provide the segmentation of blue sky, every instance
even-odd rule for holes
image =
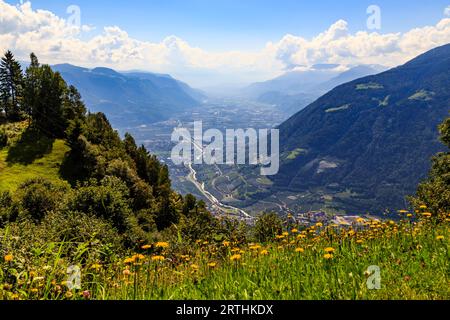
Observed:
[[[419,0],[349,0],[345,1],[317,0],[116,0],[32,0],[26,3],[15,0],[0,0],[0,51],[11,49],[21,59],[27,59],[31,51],[35,52],[44,63],[69,63],[85,67],[105,66],[120,70],[140,70],[170,74],[193,85],[203,87],[213,85],[244,84],[271,79],[288,71],[313,70],[317,64],[337,65],[340,72],[359,64],[379,64],[389,67],[397,66],[432,48],[450,43],[450,0],[423,1]],[[381,29],[367,29],[368,9],[373,4],[381,9]],[[66,8],[76,4],[81,10],[81,25],[74,23]]]
[[[276,41],[288,33],[309,38],[325,30],[333,23],[340,19],[347,20],[351,32],[366,29],[366,8],[373,3],[382,8],[382,33],[403,32],[416,27],[434,24],[443,17],[443,9],[450,4],[450,0],[435,0],[429,1],[415,0],[352,0],[342,1],[324,0],[320,1],[292,0],[140,0],[57,0],[32,0],[33,8],[50,10],[62,18],[66,15],[66,8],[73,3],[82,9],[82,24],[94,25],[97,29],[93,33],[100,32],[103,26],[117,25],[128,32],[131,37],[141,40],[158,42],[170,35],[175,35],[187,41],[192,45],[209,50],[257,50],[264,46],[267,41]],[[12,4],[19,3],[19,1],[6,1]]]

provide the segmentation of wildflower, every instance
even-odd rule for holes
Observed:
[[[232,256],[230,258],[231,261],[237,261],[241,259],[243,257],[239,254],[236,254]]]
[[[143,245],[141,248],[141,249],[146,250],[150,249],[151,247],[151,245]]]
[[[295,229],[295,228],[290,231],[293,233],[298,233],[298,229]]]
[[[197,271],[199,268],[199,266],[195,264],[192,264],[191,267],[194,271]]]
[[[229,247],[231,243],[228,241],[223,241],[223,246],[225,247]]]
[[[426,218],[428,218],[432,217],[432,213],[426,212],[427,213],[423,213],[422,216]]]
[[[134,262],[136,260],[133,258],[126,258],[124,261],[125,264],[130,264]]]
[[[295,252],[300,253],[304,253],[305,250],[302,248],[297,248],[296,247]]]
[[[242,251],[238,248],[234,248],[230,251],[233,253],[239,252]]]
[[[31,291],[31,293],[36,294],[38,293],[38,289],[37,288],[33,288],[29,291]]]
[[[299,240],[307,238],[306,237],[306,235],[302,234],[298,235],[297,238]]]
[[[125,269],[123,272],[124,277],[125,276],[127,276],[131,275],[131,271],[129,269]]]
[[[13,255],[9,254],[4,256],[4,261],[7,262],[12,262],[13,260]]]
[[[214,268],[218,265],[217,264],[216,262],[210,262],[209,264],[208,262],[208,267],[213,268]]]
[[[90,299],[91,293],[90,295],[90,291],[86,290],[82,293],[83,298],[87,300],[88,299]]]
[[[7,283],[3,285],[3,290],[8,291],[12,289],[12,285],[11,285]]]
[[[324,255],[324,259],[327,260],[331,260],[333,257],[333,255],[329,253],[328,253]]]
[[[405,214],[409,212],[406,210],[399,210],[398,213],[403,214]]]
[[[260,245],[253,245],[249,247],[250,250],[257,251],[262,248]]]
[[[262,250],[260,253],[260,255],[268,255],[269,254],[268,250]]]
[[[422,209],[426,209],[429,208],[425,205],[422,205],[418,208]]]
[[[67,292],[66,292],[65,296],[67,299],[71,299],[73,297],[73,293],[69,291]]]
[[[409,218],[412,218],[414,216],[411,214],[407,214],[408,219]]]
[[[169,247],[169,243],[167,242],[157,242],[155,245],[155,247],[159,248],[163,248],[164,249]]]
[[[325,247],[324,251],[329,254],[333,253],[335,250],[334,248],[330,247],[326,248]]]
[[[281,234],[285,237],[289,236],[289,233],[288,232],[284,232]]]
[[[145,258],[145,256],[141,254],[137,254],[133,256],[133,261],[140,260],[144,260]]]
[[[186,262],[190,261],[190,256],[188,255],[181,255],[181,259],[185,260]]]
[[[102,268],[102,265],[100,264],[94,264],[91,266],[91,270],[92,269],[98,270]]]
[[[440,235],[436,237],[436,240],[440,241],[445,239],[445,237],[441,235]]]
[[[364,241],[360,239],[355,242],[358,244],[363,244],[364,242]]]
[[[163,256],[154,256],[150,259],[153,261],[164,261],[165,259],[165,257]]]
[[[323,223],[320,222],[316,224],[316,227],[320,228],[323,227]]]

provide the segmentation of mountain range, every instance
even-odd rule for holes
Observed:
[[[389,208],[397,209],[406,207],[405,196],[414,194],[416,186],[426,175],[430,167],[430,157],[445,149],[438,139],[438,125],[449,115],[450,105],[450,44],[430,51],[401,66],[376,75],[369,76],[346,83],[335,88],[293,116],[279,127],[282,157],[280,173],[273,178],[274,185],[272,192],[286,191],[297,192],[312,190],[319,196],[318,201],[322,201],[323,206],[330,206],[348,211],[379,211]]]
[[[56,71],[60,72],[63,77],[68,83],[77,87],[90,111],[95,112],[102,112],[107,114],[112,124],[116,127],[138,126],[142,124],[166,120],[175,113],[191,108],[200,104],[204,97],[203,93],[190,87],[186,84],[173,78],[169,75],[140,72],[132,72],[122,73],[106,68],[99,68],[89,69],[66,64],[61,64],[51,67]]]
[[[338,66],[334,65],[318,65],[307,71],[294,71],[288,72],[272,80],[252,84],[240,91],[242,95],[251,99],[257,100],[258,102],[276,105],[284,112],[290,115],[294,114],[327,92],[339,85],[362,77],[379,73],[386,70],[385,67],[377,65],[359,65],[351,68],[344,72],[336,71]]]

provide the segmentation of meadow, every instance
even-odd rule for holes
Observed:
[[[77,243],[77,252],[69,258],[64,252],[69,243],[46,243],[39,247],[22,248],[19,244],[21,240],[13,236],[13,230],[4,229],[0,234],[2,241],[8,252],[0,264],[0,299],[47,299],[150,300],[185,299],[278,300],[291,299],[295,300],[436,299],[450,299],[449,264],[449,217],[445,217],[439,225],[424,207],[422,212],[400,212],[403,218],[399,221],[383,221],[361,218],[352,226],[324,225],[320,223],[304,228],[290,224],[287,231],[265,244],[230,241],[211,242],[199,240],[191,246],[180,238],[171,242],[142,243],[140,251],[121,254],[111,253],[110,262],[83,259],[85,252],[96,249],[91,243]],[[377,275],[371,273],[379,267],[379,286],[376,290]]]

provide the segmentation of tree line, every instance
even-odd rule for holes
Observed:
[[[48,64],[40,64],[35,54],[31,52],[30,59],[30,63],[24,73],[20,64],[15,58],[11,51],[7,51],[2,58],[0,64],[0,112],[7,121],[11,122],[29,119],[33,126],[55,137],[63,138],[71,121],[83,117],[87,110],[81,100],[81,96],[74,86],[69,86],[58,72],[54,72]]]

